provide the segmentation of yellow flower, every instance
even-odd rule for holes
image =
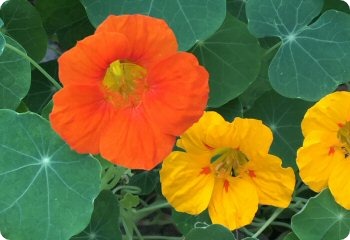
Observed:
[[[214,112],[206,112],[198,122],[185,132],[177,142],[177,146],[182,148],[185,152],[177,151],[172,152],[163,163],[160,173],[163,194],[174,208],[178,211],[193,214],[198,214],[208,208],[210,217],[213,223],[221,224],[232,230],[251,223],[257,210],[259,203],[284,208],[289,205],[295,182],[294,171],[290,168],[281,168],[281,161],[278,157],[268,154],[269,148],[272,142],[272,132],[259,120],[237,118],[231,123],[227,122],[218,114]]]
[[[345,208],[350,210],[350,183],[349,179],[350,171],[350,160],[349,156],[350,150],[350,92],[336,92],[326,96],[307,111],[301,125],[303,134],[305,138],[302,146],[297,153],[297,162],[302,180],[314,191],[319,192],[328,186],[336,201]]]

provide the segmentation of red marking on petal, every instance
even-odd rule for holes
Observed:
[[[252,170],[248,170],[248,172],[249,176],[253,178],[254,177],[256,177],[256,175],[254,171]]]
[[[335,148],[333,146],[329,148],[328,154],[329,156],[334,154],[335,152]]]
[[[212,147],[203,142],[203,143],[206,148],[210,150],[214,150],[215,148]]]
[[[229,185],[229,181],[228,180],[224,180],[224,188],[227,193],[228,191]]]
[[[206,166],[208,167],[203,167],[201,172],[199,173],[201,174],[205,174],[206,175],[210,173],[211,173],[211,171],[210,167]]]
[[[338,128],[343,128],[344,126],[344,124],[340,123],[336,124],[340,127]]]

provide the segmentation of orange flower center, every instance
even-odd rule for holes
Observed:
[[[112,62],[107,70],[102,83],[102,87],[104,91],[106,97],[111,103],[117,107],[137,106],[141,100],[143,94],[147,87],[146,77],[147,73],[146,69],[136,64],[126,61],[115,60],[117,61]]]
[[[342,149],[343,149],[345,153],[345,157],[348,157],[350,152],[350,122],[346,122],[346,123],[341,125],[338,131],[338,132],[337,136],[339,140],[340,140],[343,145]]]
[[[228,176],[238,176],[243,166],[249,161],[245,154],[240,151],[236,149],[228,148],[223,148],[218,150],[217,154],[213,158],[215,162],[213,164],[215,170],[215,174],[217,177],[224,178]]]

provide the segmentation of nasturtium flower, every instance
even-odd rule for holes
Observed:
[[[59,77],[63,85],[62,89],[56,93],[53,98],[54,106],[50,118],[54,130],[74,149],[80,153],[100,154],[106,159],[123,166],[136,169],[151,169],[165,158],[171,152],[177,137],[201,117],[206,106],[208,95],[208,73],[198,62],[194,55],[184,52],[178,52],[178,46],[174,33],[163,20],[141,15],[124,15],[120,16],[110,16],[99,26],[94,34],[78,42],[76,46],[63,54],[59,59]]]
[[[183,149],[183,151],[174,151],[164,160],[160,174],[163,194],[172,206],[178,211],[196,215],[208,208],[209,214],[213,223],[223,225],[232,230],[251,223],[258,208],[258,204],[270,205],[278,207],[285,208],[289,205],[295,184],[295,177],[292,168],[282,168],[281,159],[268,153],[273,138],[271,130],[258,120],[237,118],[231,123],[227,122],[216,112],[206,112],[201,119],[185,132],[177,142],[177,146]]]
[[[314,191],[319,192],[328,186],[336,201],[345,208],[350,210],[350,180],[349,182],[350,171],[350,92],[341,91],[332,93],[324,97],[307,111],[301,125],[304,138],[303,146],[297,151],[297,164],[299,168],[301,179]]]

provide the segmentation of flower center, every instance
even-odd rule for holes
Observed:
[[[222,148],[224,149],[219,149],[213,158],[215,162],[213,163],[215,171],[215,173],[217,177],[238,176],[243,166],[249,161],[245,154],[238,150],[239,149],[226,148]]]
[[[345,152],[345,156],[347,157],[349,155],[350,151],[350,122],[347,122],[343,125],[341,125],[339,130],[338,131],[337,136],[340,141],[344,144],[342,148]]]
[[[116,107],[129,106],[135,106],[140,102],[142,94],[147,88],[147,84],[145,80],[147,73],[146,69],[136,64],[126,61],[115,60],[117,61],[112,62],[107,70],[102,82],[102,86],[106,96],[109,101],[113,103]]]

